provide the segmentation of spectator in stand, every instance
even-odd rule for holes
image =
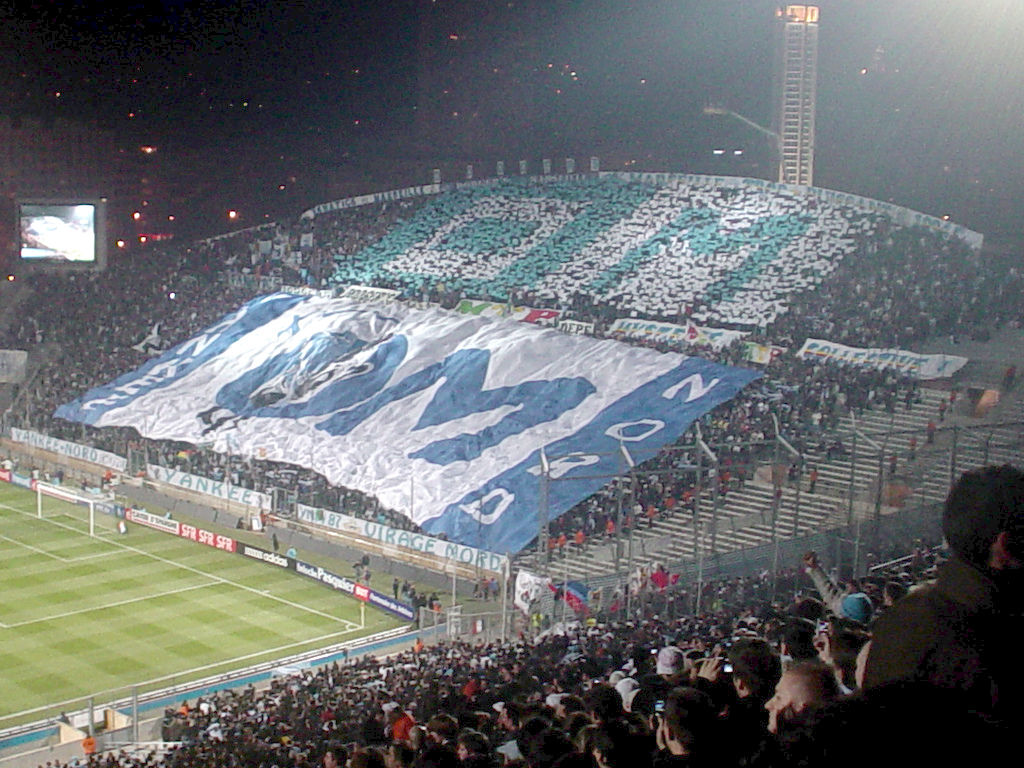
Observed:
[[[910,592],[881,617],[876,624],[864,674],[864,689],[872,690],[892,681],[924,681],[935,687],[956,690],[965,706],[1007,721],[1024,711],[1024,673],[1020,664],[1013,663],[1024,623],[1024,472],[1008,465],[965,472],[950,491],[943,513],[943,531],[954,556],[939,569],[936,583]]]
[[[701,766],[720,765],[725,762],[722,758],[724,735],[721,731],[715,707],[710,696],[692,687],[676,687],[665,696],[663,711],[657,715],[656,740],[658,751],[654,761],[654,768],[697,768]]]
[[[801,661],[789,667],[782,675],[775,688],[774,694],[765,705],[769,714],[768,730],[775,735],[810,709],[823,706],[839,698],[840,690],[832,669],[823,663],[816,661]]]
[[[812,551],[805,554],[803,560],[804,569],[813,582],[829,610],[836,616],[846,618],[866,626],[870,623],[873,612],[873,607],[869,597],[862,591],[856,591],[849,586],[845,589],[839,589],[821,567],[816,553]]]

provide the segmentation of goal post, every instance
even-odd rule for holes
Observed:
[[[63,487],[37,481],[35,485],[37,506],[37,516],[40,520],[47,516],[44,498],[52,498],[64,503],[57,514],[61,514],[77,519],[81,519],[88,522],[88,535],[95,536],[96,529],[96,499],[81,495]],[[50,513],[51,517],[56,515]]]

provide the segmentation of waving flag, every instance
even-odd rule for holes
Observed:
[[[522,569],[517,572],[514,590],[514,604],[523,614],[528,615],[532,605],[540,596],[545,587],[551,584],[550,579]]]
[[[694,419],[731,397],[758,374],[751,370],[538,328],[528,324],[394,304],[370,306],[340,299],[274,294],[253,300],[205,331],[125,375],[58,409],[56,416],[97,426],[134,426],[143,436],[212,446],[214,450],[310,467],[333,483],[375,495],[383,505],[403,513],[429,533],[493,552],[517,552],[538,534],[541,450],[547,451],[549,520],[598,490],[621,466],[622,444],[641,462],[681,435]]]
[[[555,592],[555,601],[563,600],[577,614],[585,614],[589,612],[589,590],[587,586],[581,582],[575,581],[567,581],[557,586],[553,585],[549,585],[551,590]]]

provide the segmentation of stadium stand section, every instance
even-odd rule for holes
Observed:
[[[197,451],[195,446],[147,442],[128,429],[93,430],[50,417],[57,405],[144,362],[152,352],[186,339],[242,301],[282,285],[304,283],[307,290],[341,290],[354,284],[394,289],[407,299],[455,307],[465,298],[547,307],[590,326],[597,335],[609,334],[623,316],[684,324],[711,323],[749,334],[731,345],[677,342],[658,337],[630,341],[667,349],[683,346],[688,353],[748,366],[751,342],[773,349],[766,378],[700,423],[705,443],[728,446],[722,458],[732,478],[713,499],[705,486],[701,512],[746,520],[775,506],[789,532],[842,515],[842,499],[812,506],[807,493],[794,503],[794,483],[783,484],[780,498],[765,500],[755,471],[775,448],[737,446],[782,435],[806,454],[800,477],[816,466],[825,490],[851,472],[865,494],[873,478],[862,462],[850,471],[848,456],[857,419],[876,412],[898,415],[905,430],[919,428],[930,394],[908,375],[802,359],[796,352],[808,337],[865,347],[908,348],[940,335],[968,335],[1020,322],[1021,273],[1010,264],[981,257],[975,233],[892,206],[823,190],[784,187],[745,180],[654,174],[602,174],[574,177],[510,179],[424,188],[319,206],[290,224],[277,223],[181,248],[154,249],[144,270],[115,263],[105,275],[40,276],[35,283],[33,308],[7,324],[4,345],[39,351],[59,340],[59,349],[20,393],[6,424],[101,447],[246,487],[282,487],[311,504],[410,528],[409,520],[351,489],[332,487],[310,469]],[[699,501],[692,448],[663,461],[678,470],[671,482],[643,490],[643,515],[654,504],[652,537],[677,539],[666,558],[693,552],[693,535],[668,527],[667,499]],[[553,535],[599,540],[619,499],[606,491],[554,523]],[[713,551],[743,546],[758,529],[756,522],[735,537],[724,530]]]

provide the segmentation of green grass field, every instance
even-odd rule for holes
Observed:
[[[124,536],[115,532],[113,518],[97,513],[96,537],[89,537],[86,508],[45,497],[43,520],[36,517],[36,494],[0,483],[0,727],[56,715],[85,705],[70,700],[116,689],[125,696],[127,686],[141,684],[141,691],[196,679],[344,641],[399,625],[401,621],[367,606],[364,627],[360,626],[360,604],[302,576],[134,524]]]

